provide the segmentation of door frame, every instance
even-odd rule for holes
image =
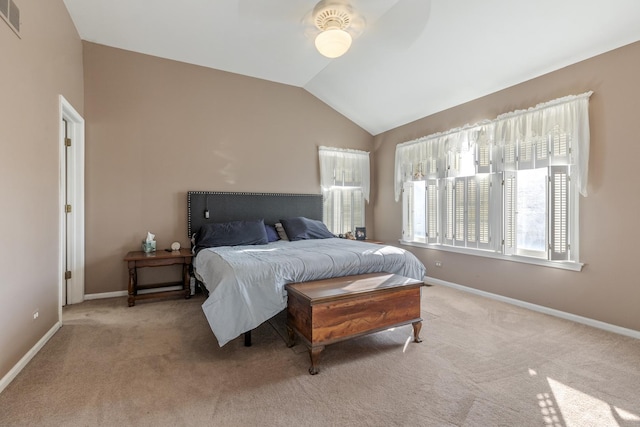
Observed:
[[[84,207],[85,137],[85,124],[83,118],[63,96],[59,94],[59,136],[58,140],[59,148],[59,292],[59,319],[62,320],[62,306],[66,303],[73,304],[83,302],[85,290],[84,282],[85,260]],[[67,134],[73,143],[66,153],[63,119],[67,121]],[[72,273],[72,278],[67,281],[65,277],[67,252],[68,256],[69,269]],[[65,213],[65,206],[68,202],[72,207],[71,213]],[[66,248],[68,240],[70,248]],[[64,299],[66,289],[66,302]]]

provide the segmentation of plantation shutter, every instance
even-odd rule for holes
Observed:
[[[549,136],[550,154],[551,165],[564,165],[571,164],[571,135],[565,132],[560,130],[559,126],[555,125],[553,128]]]
[[[494,152],[495,146],[493,142],[494,126],[489,125],[487,126],[481,126],[475,134],[476,152],[475,156],[476,162],[476,173],[484,174],[485,173],[491,173],[495,154]]]
[[[444,219],[443,223],[444,233],[444,243],[450,245],[454,245],[455,219],[455,208],[454,203],[455,199],[454,190],[455,187],[453,179],[446,179],[444,185]]]
[[[426,226],[427,236],[426,234],[427,243],[438,243],[439,234],[438,231],[438,212],[439,206],[438,199],[439,201],[438,181],[434,179],[431,179],[426,181],[426,204],[427,208],[426,213]]]
[[[478,239],[479,215],[478,216],[479,208],[478,181],[477,177],[470,177],[466,179],[467,187],[467,208],[466,231],[466,237],[467,247],[477,247],[478,243]]]
[[[489,249],[498,252],[502,252],[503,248],[503,234],[504,214],[503,185],[502,183],[504,175],[503,173],[494,173],[489,175],[490,186],[489,191],[490,206],[489,209]]]
[[[545,167],[549,165],[549,142],[550,138],[541,137],[537,139],[535,147],[535,168]]]
[[[477,145],[477,173],[491,173],[492,157],[492,145],[487,141],[480,141]]]
[[[490,249],[491,237],[491,213],[491,175],[485,175],[487,176],[477,177],[477,197],[478,201],[477,205],[478,243],[478,248]]]
[[[515,171],[504,172],[503,186],[504,200],[504,224],[503,247],[504,254],[510,255],[515,254],[516,246],[517,226],[516,228],[517,214],[516,210],[517,208],[517,181]]]
[[[413,232],[413,208],[414,210],[413,201],[413,185],[409,182],[404,182],[402,192],[403,210],[404,214],[403,216],[402,235],[402,239],[408,241],[412,240]]]
[[[454,245],[459,246],[464,246],[465,242],[465,218],[466,220],[465,211],[465,186],[466,178],[457,178],[455,181],[454,195],[455,213]]]
[[[503,148],[503,154],[502,158],[503,162],[503,171],[512,171],[516,170],[517,150],[516,148],[517,146],[515,141],[505,141]]]
[[[437,157],[433,156],[435,157],[431,157],[426,160],[426,168],[427,176],[433,177],[437,177],[438,175],[438,162]]]
[[[518,170],[527,169],[532,169],[534,166],[534,144],[532,139],[529,138],[519,142],[518,157]]]
[[[553,166],[549,168],[550,172],[550,218],[549,259],[554,260],[568,260],[570,247],[568,239],[569,235],[568,229],[569,219],[569,179],[568,166]]]

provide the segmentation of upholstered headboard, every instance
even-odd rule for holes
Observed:
[[[323,196],[319,194],[254,193],[194,191],[188,191],[187,196],[188,216],[188,234],[189,238],[205,223],[217,223],[238,220],[264,219],[265,224],[274,224],[284,218],[303,216],[312,219],[323,220]],[[208,218],[205,217],[205,211],[209,212]]]

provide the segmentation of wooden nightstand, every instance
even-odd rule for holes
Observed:
[[[124,259],[128,264],[129,273],[128,290],[128,303],[129,307],[134,306],[136,300],[172,296],[176,295],[183,296],[187,299],[190,298],[190,274],[189,272],[193,255],[190,249],[183,248],[178,251],[168,251],[162,250],[154,252],[148,253],[141,251],[133,251],[128,253]],[[137,285],[137,269],[145,267],[154,267],[175,265],[182,264],[182,282]],[[144,289],[153,289],[166,287],[180,285],[183,289],[175,290],[152,292],[138,295],[138,291]]]

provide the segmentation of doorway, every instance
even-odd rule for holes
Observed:
[[[84,238],[84,119],[62,95],[60,95],[60,113],[59,122],[60,126],[59,145],[60,194],[59,249],[59,318],[62,319],[62,309],[63,305],[78,303],[84,301],[84,253],[85,249]]]

